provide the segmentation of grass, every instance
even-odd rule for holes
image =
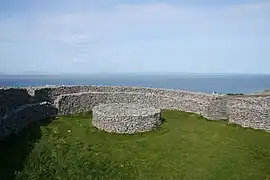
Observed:
[[[165,121],[161,128],[152,132],[133,135],[123,135],[111,134],[97,130],[92,126],[90,121],[91,113],[87,113],[70,116],[59,117],[50,123],[36,124],[23,131],[19,136],[11,137],[7,142],[0,144],[0,174],[1,180],[9,179],[22,180],[77,180],[100,179],[110,180],[119,179],[129,180],[136,179],[142,180],[153,179],[184,179],[229,180],[227,179],[251,180],[270,179],[270,133],[257,130],[247,129],[221,121],[209,121],[199,116],[193,114],[175,111],[163,111],[162,115]]]

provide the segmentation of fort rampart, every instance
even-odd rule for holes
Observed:
[[[61,115],[72,114],[90,110],[95,106],[102,103],[138,103],[150,105],[156,108],[165,109],[177,110],[195,113],[200,115],[210,120],[227,120],[231,123],[239,124],[244,127],[248,127],[270,131],[270,96],[260,96],[236,97],[224,95],[216,95],[204,93],[179,90],[162,89],[135,87],[98,86],[97,86],[46,86],[42,87],[6,88],[0,89],[0,138],[4,138],[12,134],[20,131],[30,123],[54,116]]]

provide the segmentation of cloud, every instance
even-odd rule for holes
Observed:
[[[189,6],[183,6],[165,3],[143,4],[122,4],[114,6],[109,9],[88,11],[63,12],[47,14],[37,14],[36,18],[30,19],[26,26],[22,23],[26,20],[20,18],[0,23],[0,27],[9,27],[0,30],[1,33],[6,34],[7,38],[21,36],[27,38],[40,37],[49,38],[54,38],[67,43],[77,43],[85,40],[90,41],[94,38],[112,38],[112,36],[130,36],[137,32],[142,32],[147,34],[156,33],[163,33],[166,29],[166,32],[173,33],[179,32],[193,35],[192,33],[196,32],[196,34],[213,33],[220,31],[225,28],[225,30],[237,33],[237,29],[247,28],[244,31],[248,33],[254,29],[258,30],[258,25],[262,27],[269,20],[270,8],[270,3],[247,4],[226,6],[199,6],[195,7]]]
[[[82,12],[76,12],[64,14],[53,14],[50,16],[41,17],[37,25],[39,27],[46,33],[50,32],[55,33],[57,37],[61,34],[67,34],[67,36],[74,36],[71,34],[75,31],[82,33],[86,33],[94,37],[107,38],[114,35],[128,36],[132,35],[136,32],[153,33],[154,30],[158,33],[162,33],[165,31],[171,33],[175,33],[180,32],[188,34],[194,32],[198,34],[213,33],[224,29],[233,33],[240,29],[246,28],[244,31],[248,33],[255,29],[257,31],[260,25],[262,29],[269,18],[270,3],[262,3],[250,5],[239,5],[220,7],[195,7],[174,5],[163,3],[155,3],[157,4],[137,5],[118,5],[107,10],[102,11]]]
[[[32,17],[25,16],[10,18],[2,22],[0,16],[0,29],[1,39],[8,41],[25,43],[35,45],[40,48],[55,49],[45,51],[51,53],[50,58],[57,54],[57,61],[64,61],[68,64],[64,66],[71,68],[75,63],[84,64],[90,64],[95,67],[99,68],[121,70],[125,69],[129,65],[133,66],[129,69],[144,70],[151,69],[152,59],[168,58],[176,60],[176,59],[191,58],[190,62],[194,62],[198,59],[206,61],[211,61],[207,58],[213,49],[217,52],[213,53],[218,59],[224,56],[232,57],[229,53],[237,53],[231,49],[231,47],[239,48],[240,41],[246,41],[255,45],[266,43],[262,41],[263,37],[270,37],[270,2],[263,2],[265,3],[216,6],[186,6],[164,3],[140,4],[120,4],[102,9],[92,9],[89,11],[76,8],[74,11],[66,11],[59,9],[59,11],[37,13]],[[138,66],[138,62],[147,66],[143,68]],[[165,68],[165,60],[161,66],[156,68]],[[199,70],[199,66],[193,69]],[[169,65],[167,69],[173,68]],[[221,63],[221,66],[227,63]],[[248,38],[250,41],[244,40]],[[238,53],[242,53],[240,49]]]
[[[55,40],[59,41],[60,42],[64,43],[68,45],[74,45],[81,46],[85,44],[89,44],[94,43],[95,39],[90,35],[86,34],[72,33],[73,32],[67,33],[69,32],[65,32],[62,34],[63,33],[55,34],[47,34],[48,39]]]

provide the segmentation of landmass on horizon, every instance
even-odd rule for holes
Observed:
[[[196,72],[154,72],[106,72],[90,73],[92,72],[86,73],[51,73],[47,72],[31,71],[24,71],[26,72],[18,73],[1,73],[0,71],[0,76],[21,76],[19,75],[33,76],[37,75],[38,76],[71,76],[69,75],[75,76],[79,76],[98,75],[185,75],[183,76],[190,75],[202,75],[219,76],[238,75],[243,76],[248,76],[253,75],[251,76],[258,75],[270,75],[270,71],[269,73],[236,73],[238,72],[232,73],[222,73],[218,72],[214,73]]]

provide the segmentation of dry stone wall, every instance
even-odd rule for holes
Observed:
[[[124,134],[132,134],[138,132],[145,132],[153,130],[158,128],[162,123],[161,117],[161,113],[160,109],[156,109],[147,105],[128,103],[111,103],[107,104],[100,104],[92,109],[93,113],[92,122],[93,126],[97,127],[99,129],[109,132]]]
[[[7,113],[17,108],[22,105],[26,104],[30,102],[30,96],[26,90],[24,89],[20,89],[12,88],[10,89],[0,89],[0,117],[5,115]]]
[[[89,111],[95,106],[99,104],[114,103],[137,103],[150,105],[155,108],[166,109],[180,110],[188,112],[193,112],[204,116],[210,119],[226,119],[226,107],[224,102],[224,98],[219,98],[212,96],[207,95],[203,96],[201,95],[197,96],[193,95],[191,96],[187,93],[186,97],[169,96],[169,95],[162,94],[134,92],[85,92],[81,93],[66,94],[58,96],[55,102],[56,107],[58,108],[59,114],[72,114],[84,111]]]
[[[31,104],[24,105],[8,113],[4,116],[0,118],[0,140],[6,139],[8,137],[12,134],[17,134],[30,124],[36,122],[38,122],[45,119],[50,118],[57,115],[57,109],[49,103],[45,102],[41,103]]]
[[[263,129],[269,131],[270,131],[270,96],[266,97],[244,98],[236,98],[228,100],[228,114],[229,122],[231,123],[238,124],[244,127],[248,127],[258,129]]]
[[[229,123],[235,123],[247,127],[270,130],[270,117],[269,112],[270,100],[270,96],[257,97],[234,97],[223,95],[217,95],[179,90],[134,87],[112,86],[45,86],[41,87],[9,88],[0,88],[0,137],[4,127],[11,127],[9,126],[3,126],[8,121],[13,121],[8,119],[13,119],[10,117],[17,117],[13,114],[19,113],[18,109],[24,114],[31,113],[31,108],[36,106],[29,106],[27,105],[35,104],[40,107],[40,103],[49,103],[51,106],[42,106],[44,111],[50,112],[52,107],[56,109],[58,114],[71,114],[90,110],[95,106],[102,103],[134,103],[147,104],[159,109],[171,109],[197,113],[208,119],[215,120],[229,119]],[[53,113],[47,113],[47,117],[51,117]],[[17,120],[12,123],[16,125]],[[28,110],[23,111],[27,106]],[[40,119],[37,115],[37,120]],[[22,129],[21,127],[16,129]]]
[[[35,97],[33,93],[35,89],[31,91],[26,88],[7,88],[5,87],[0,89],[0,140],[4,140],[12,134],[16,134],[22,130],[30,124],[34,122],[37,122],[44,119],[50,118],[57,115],[57,110],[53,104],[45,101],[42,101],[36,97]]]
[[[127,92],[128,93],[122,92],[85,92],[83,93],[77,93],[61,95],[56,99],[55,104],[58,109],[59,113],[60,114],[64,115],[65,114],[72,114],[85,111],[89,111],[95,106],[100,104],[113,103],[138,103],[155,105],[157,101],[157,97],[153,95],[141,93]]]
[[[91,109],[95,105],[102,103],[111,103],[121,102],[125,103],[132,102],[136,102],[148,104],[150,103],[152,106],[164,109],[174,109],[201,114],[210,119],[226,119],[226,100],[220,96],[203,93],[178,90],[147,88],[138,87],[104,86],[54,86],[40,89],[37,89],[34,94],[44,100],[54,103],[59,109],[61,114],[68,114]]]

